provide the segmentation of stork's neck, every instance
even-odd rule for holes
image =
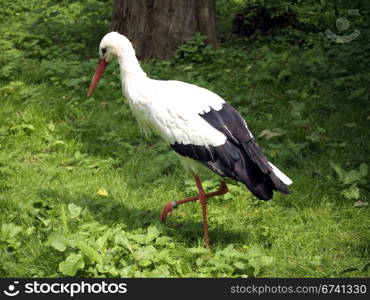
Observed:
[[[130,45],[125,45],[124,49],[122,49],[121,53],[117,56],[120,67],[121,78],[124,82],[134,80],[138,80],[142,79],[147,78],[146,74],[141,67],[139,62],[137,58],[136,57],[135,52],[132,46]]]

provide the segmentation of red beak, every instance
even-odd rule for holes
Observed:
[[[92,81],[87,94],[87,97],[90,97],[93,93],[99,81],[103,74],[108,63],[105,59],[100,59],[96,68],[96,70],[92,79]]]

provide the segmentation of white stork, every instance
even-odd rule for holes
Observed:
[[[123,91],[128,103],[140,126],[143,130],[152,129],[166,141],[178,155],[185,168],[193,174],[199,192],[197,196],[168,203],[163,208],[160,218],[164,222],[169,212],[182,203],[200,200],[202,207],[205,245],[209,248],[208,224],[206,210],[206,200],[212,196],[223,195],[229,191],[222,177],[228,177],[244,183],[251,192],[259,199],[268,200],[272,198],[274,190],[284,193],[289,193],[288,186],[293,182],[268,160],[261,151],[241,114],[227,103],[218,95],[206,89],[180,81],[170,80],[166,81],[150,79],[141,68],[133,47],[130,41],[124,36],[116,32],[110,32],[104,36],[100,44],[99,51],[100,59],[87,94],[91,96],[109,62],[117,58],[119,64]],[[206,193],[203,188],[198,173],[204,166],[221,176],[219,189],[211,193]]]

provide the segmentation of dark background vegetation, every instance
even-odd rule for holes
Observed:
[[[211,252],[203,248],[201,213],[198,203],[185,205],[174,212],[165,225],[158,222],[163,203],[195,194],[194,184],[165,144],[155,135],[143,136],[122,97],[117,64],[110,65],[93,98],[86,100],[86,92],[97,61],[99,40],[111,29],[112,2],[95,0],[58,1],[54,0],[1,0],[0,8],[0,276],[31,277],[87,276],[158,277],[347,277],[369,276],[369,121],[369,63],[370,54],[369,1],[329,1],[215,0],[218,49],[205,44],[207,37],[197,33],[175,50],[167,60],[147,59],[142,66],[150,77],[158,79],[178,79],[205,87],[219,94],[242,113],[267,156],[295,181],[288,196],[277,195],[269,202],[257,201],[242,185],[229,181],[231,194],[209,201],[210,236],[213,243]],[[209,175],[204,185],[209,191],[217,186],[217,179]]]

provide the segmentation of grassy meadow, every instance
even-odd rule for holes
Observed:
[[[219,94],[242,113],[267,156],[294,181],[289,195],[276,194],[271,202],[258,201],[244,186],[227,180],[231,193],[208,201],[211,250],[204,249],[201,208],[198,202],[179,206],[164,224],[159,222],[159,213],[166,202],[195,195],[196,187],[190,174],[185,173],[171,148],[154,134],[146,136],[141,132],[122,95],[117,64],[110,64],[93,97],[87,99],[86,94],[98,57],[98,45],[101,38],[109,29],[110,2],[86,0],[60,2],[47,0],[15,1],[4,0],[0,5],[0,206],[0,277],[363,277],[369,277],[369,141],[370,108],[369,103],[369,30],[362,17],[352,24],[361,30],[361,36],[348,43],[335,43],[322,33],[310,33],[292,29],[281,30],[252,41],[241,38],[227,38],[220,49],[214,50],[204,46],[202,37],[198,36],[180,48],[177,56],[171,61],[149,61],[141,64],[151,78],[181,80],[207,88]],[[205,188],[210,191],[218,187],[217,177],[206,173],[203,177]]]

